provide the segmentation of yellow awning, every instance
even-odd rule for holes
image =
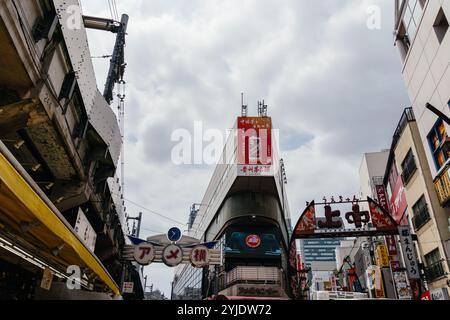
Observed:
[[[103,265],[76,235],[46,203],[33,189],[2,153],[0,153],[0,217],[4,215],[4,218],[11,222],[13,228],[20,234],[20,227],[21,223],[27,223],[39,222],[37,227],[31,229],[27,232],[37,239],[46,246],[46,251],[48,252],[64,244],[64,248],[57,257],[68,265],[77,265],[81,267],[85,267],[93,271],[116,295],[120,295],[120,291],[117,285]]]

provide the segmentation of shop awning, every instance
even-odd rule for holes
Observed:
[[[9,233],[15,234],[35,245],[34,251],[39,253],[40,257],[44,257],[65,267],[75,265],[89,270],[115,294],[120,296],[120,291],[118,286],[100,261],[85,245],[72,228],[53,205],[11,155],[4,145],[0,141],[0,221],[6,226]],[[53,253],[57,248],[57,254]]]

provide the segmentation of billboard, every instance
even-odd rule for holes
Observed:
[[[405,190],[401,176],[400,175],[397,179],[394,189],[392,191],[392,195],[390,203],[390,213],[394,219],[398,224],[401,224],[404,215],[408,206],[405,193]]]
[[[239,117],[237,124],[237,154],[238,176],[266,176],[272,174],[273,157],[272,140],[272,121],[270,117]]]
[[[272,257],[281,258],[281,242],[277,232],[271,228],[250,228],[243,229],[231,227],[227,230],[226,239],[225,253],[227,257],[240,257],[242,256],[248,258]]]

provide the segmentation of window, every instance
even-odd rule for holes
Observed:
[[[423,5],[422,1],[416,0],[409,0],[407,5],[405,9],[404,19],[403,20],[406,33],[411,41],[413,41],[416,35],[423,13]]]
[[[443,167],[449,157],[449,153],[445,145],[448,137],[445,125],[443,121],[439,120],[433,128],[429,134],[428,139],[435,163],[436,167],[438,171]]]
[[[435,249],[435,250],[425,256],[425,261],[427,265],[425,273],[426,275],[427,280],[431,282],[444,276],[445,276],[445,272],[443,266],[440,254],[438,249]]]
[[[410,38],[408,34],[407,33],[406,28],[404,22],[402,22],[400,26],[397,38],[399,40],[403,50],[402,54],[402,58],[405,59],[409,51],[411,44]]]
[[[419,200],[413,207],[413,211],[414,215],[413,219],[413,223],[416,231],[420,230],[425,224],[431,220],[428,209],[428,206],[426,202],[425,196],[422,196]]]
[[[416,172],[417,168],[414,156],[412,150],[409,150],[409,151],[405,159],[402,164],[402,168],[403,172],[402,175],[402,179],[405,186],[410,180],[414,174]]]
[[[443,43],[442,42],[446,34],[449,27],[449,24],[445,14],[442,8],[441,8],[434,24],[434,30],[438,39],[439,43]]]

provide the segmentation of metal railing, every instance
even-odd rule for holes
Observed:
[[[444,260],[442,260],[430,266],[425,268],[425,274],[427,281],[432,282],[446,275],[444,267]]]
[[[281,282],[281,277],[280,272],[281,272],[278,268],[266,267],[238,267],[227,273],[226,278],[226,282],[227,286],[237,283],[249,283],[280,284]]]

